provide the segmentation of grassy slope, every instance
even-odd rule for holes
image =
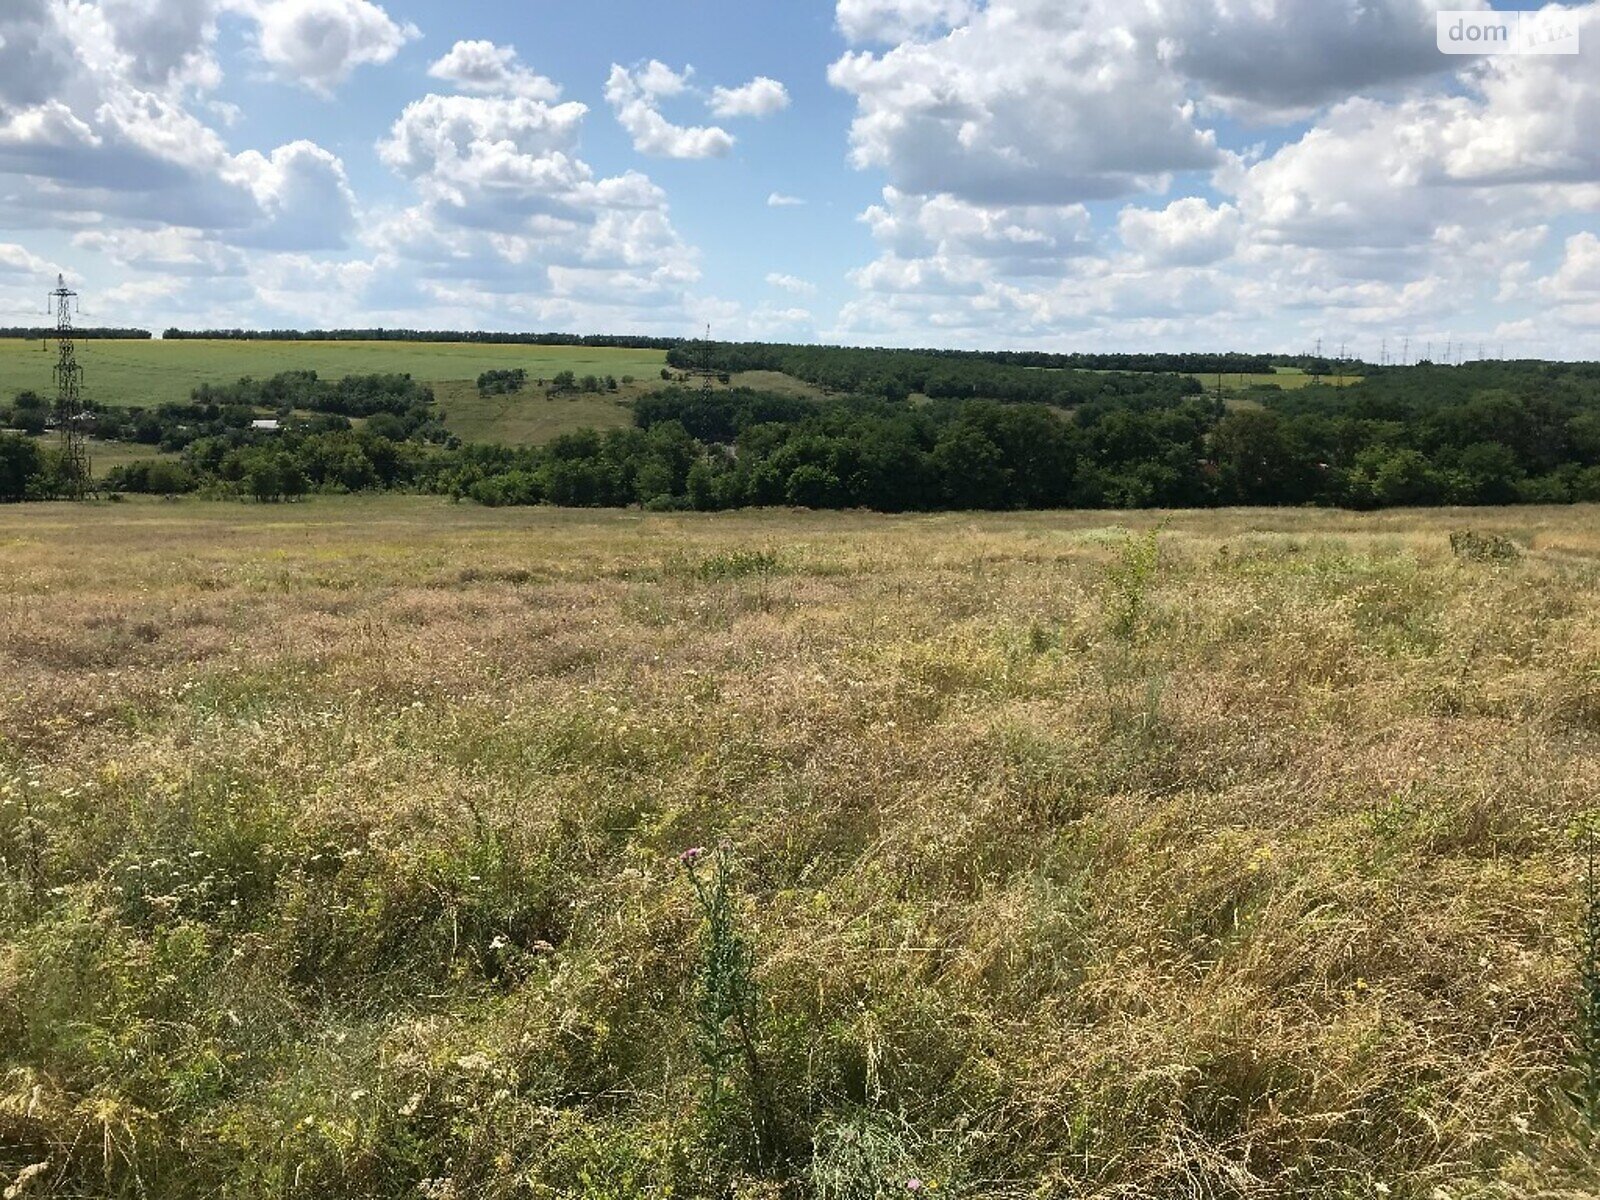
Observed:
[[[866,1181],[866,1158],[894,1193],[914,1174],[953,1196],[1449,1196],[1587,1192],[1597,1179],[1567,1134],[1552,1088],[1568,1050],[1577,882],[1565,828],[1600,789],[1600,522],[1594,509],[1405,513],[1248,512],[1174,515],[1146,588],[1118,523],[1150,528],[1160,514],[914,517],[750,513],[709,518],[459,507],[419,498],[321,500],[286,509],[192,503],[0,509],[0,1169],[48,1160],[62,1195],[283,1197],[712,1195],[726,1167],[695,1114],[704,1079],[690,1036],[698,926],[677,851],[727,840],[737,851],[740,926],[754,948],[776,1160],[759,1173]],[[1467,522],[1533,545],[1520,565],[1458,563],[1445,536]]]
[[[663,351],[486,345],[459,343],[160,341],[81,342],[78,353],[85,370],[85,393],[91,400],[108,405],[146,405],[187,399],[193,387],[202,382],[225,383],[247,375],[262,377],[292,369],[311,369],[330,379],[349,374],[384,372],[408,373],[427,383],[474,380],[484,369],[525,367],[533,377],[551,377],[559,371],[656,379],[665,360]],[[49,393],[53,359],[35,343],[0,338],[0,396],[27,388]]]
[[[1298,390],[1320,382],[1330,386],[1346,387],[1360,385],[1362,377],[1355,375],[1334,375],[1314,377],[1296,369],[1285,368],[1269,373],[1237,374],[1229,373],[1222,376],[1224,395],[1229,397],[1245,394],[1249,388],[1257,385],[1272,384],[1285,391]],[[1192,378],[1196,378],[1209,393],[1215,392],[1218,380],[1217,374],[1194,374]]]
[[[468,442],[497,442],[505,444],[541,444],[560,434],[585,427],[604,429],[631,425],[630,399],[641,392],[640,385],[621,389],[615,394],[579,394],[550,397],[532,385],[520,394],[481,396],[473,382],[437,384],[436,395],[446,414],[446,427]]]

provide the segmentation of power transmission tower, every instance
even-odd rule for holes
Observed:
[[[65,285],[64,278],[58,274],[58,288],[49,295],[55,306],[58,358],[54,373],[57,389],[56,414],[61,442],[63,484],[67,498],[77,501],[96,494],[87,444],[83,429],[82,370],[76,359],[73,332],[73,315],[78,296]]]
[[[700,379],[700,391],[702,399],[710,399],[713,393],[713,385],[717,375],[712,366],[711,328],[708,323],[701,345],[700,362],[696,373]]]
[[[1409,366],[1409,337],[1405,337],[1404,341],[1402,366]]]

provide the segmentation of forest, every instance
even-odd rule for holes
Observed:
[[[571,432],[539,446],[462,445],[446,431],[431,389],[402,375],[351,376],[332,383],[305,371],[195,390],[190,404],[93,411],[87,433],[182,452],[179,462],[119,466],[108,481],[115,491],[206,491],[278,499],[313,491],[396,489],[446,494],[488,505],[628,506],[710,510],[779,505],[900,511],[1316,505],[1347,508],[1600,501],[1600,366],[1502,363],[1376,371],[1358,388],[1312,386],[1290,392],[1262,391],[1259,402],[1225,405],[1181,376],[1083,374],[1106,385],[1071,407],[1005,400],[1008,385],[1027,369],[964,360],[952,369],[1001,399],[845,395],[820,401],[744,388],[700,392],[672,385],[634,401],[632,428]],[[19,499],[55,495],[52,449],[26,436],[6,435],[0,497]],[[43,398],[24,393],[0,417],[35,435],[49,423]],[[281,418],[278,430],[251,428],[263,411]],[[858,359],[836,360],[847,375]]]

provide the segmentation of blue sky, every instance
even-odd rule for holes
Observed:
[[[710,322],[718,336],[895,344],[1102,350],[1350,347],[1364,357],[1445,340],[1519,354],[1600,357],[1600,151],[1590,134],[1600,113],[1596,5],[1541,9],[1587,34],[1586,54],[1447,58],[1434,45],[1436,6],[1416,0],[919,0],[555,4],[552,0],[9,0],[0,17],[0,323],[23,323],[57,269],[80,283],[93,319],[151,327],[397,325],[687,334]]]

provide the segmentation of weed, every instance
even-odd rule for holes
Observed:
[[[1115,638],[1126,643],[1137,642],[1144,630],[1149,594],[1157,578],[1160,562],[1159,529],[1153,529],[1141,534],[1130,534],[1118,545],[1115,559],[1106,572],[1107,609],[1110,631]]]
[[[731,882],[731,851],[725,846],[709,852],[702,848],[687,849],[680,858],[704,920],[696,1002],[696,1046],[707,1076],[705,1117],[714,1139],[733,1146],[745,1141],[757,1165],[771,1148],[771,1124],[757,1037],[759,994],[753,978],[753,962],[749,946],[740,932]]]
[[[1583,865],[1583,900],[1576,965],[1579,983],[1576,1029],[1577,1053],[1577,1083],[1571,1094],[1593,1131],[1600,1136],[1600,828],[1600,817],[1586,813],[1578,836]]]
[[[1460,530],[1450,533],[1450,545],[1453,553],[1458,559],[1475,562],[1504,563],[1519,561],[1523,556],[1521,549],[1509,538],[1496,534],[1483,535],[1470,530]]]

